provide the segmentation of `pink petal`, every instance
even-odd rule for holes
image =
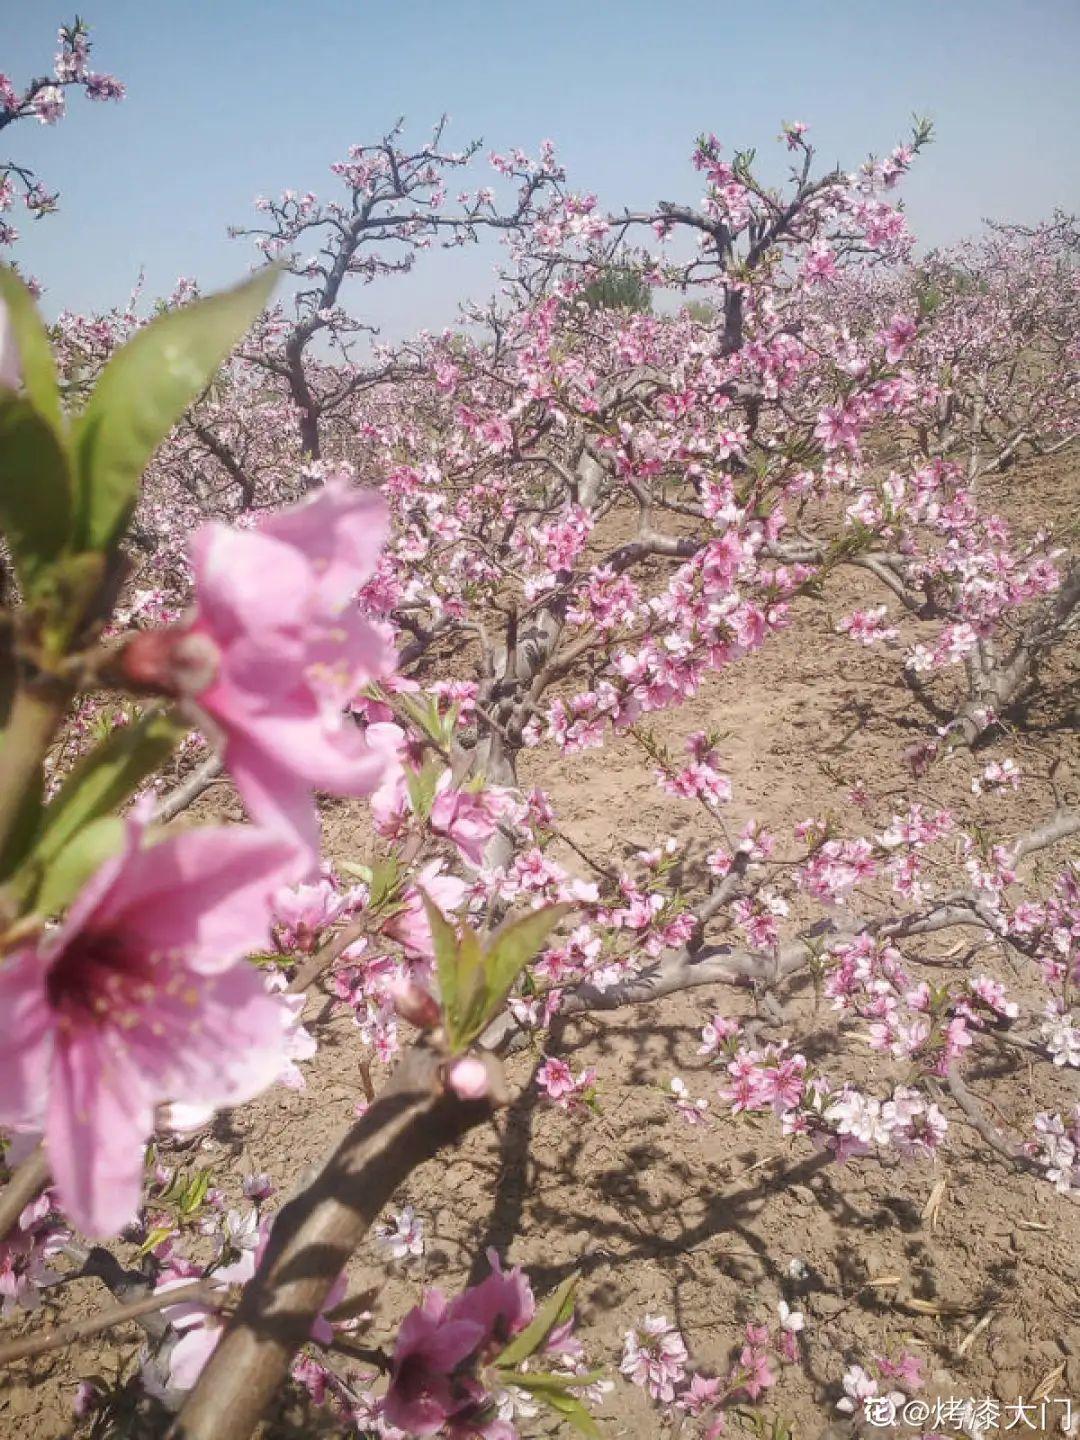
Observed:
[[[342,608],[374,571],[388,532],[388,520],[385,504],[377,492],[357,490],[344,483],[330,482],[304,503],[274,515],[260,524],[262,534],[298,548],[317,571],[320,601],[332,609]]]
[[[367,682],[392,670],[397,658],[395,647],[384,630],[372,624],[358,608],[354,607],[309,628],[307,635],[306,680],[328,707],[342,711],[355,699],[357,691]]]
[[[336,794],[367,794],[378,785],[385,764],[384,755],[368,746],[361,732],[350,718],[340,714],[328,715],[311,694],[295,693],[268,712],[256,715],[250,712],[231,717],[234,735],[242,734],[281,770],[288,769],[307,782],[309,788],[323,789]]]
[[[224,646],[243,633],[281,629],[286,631],[302,627],[316,598],[313,572],[305,556],[290,545],[259,531],[241,531],[216,522],[201,526],[191,543],[190,552],[195,575],[199,616],[219,645]]]
[[[52,1050],[51,1016],[47,1005],[44,984],[46,969],[40,958],[32,950],[15,953],[0,965],[0,1121],[9,1125],[41,1124]]]
[[[89,1238],[113,1236],[136,1218],[142,1189],[145,1147],[153,1129],[153,1107],[145,1096],[137,1073],[105,1052],[97,1030],[79,1029],[58,1044],[53,1058],[45,1132],[46,1146],[61,1206],[77,1228]]]
[[[313,865],[319,849],[319,823],[312,788],[340,795],[368,794],[375,789],[382,775],[383,757],[367,747],[358,731],[344,729],[353,722],[345,720],[331,737],[312,704],[290,714],[279,712],[250,725],[233,727],[226,746],[226,762],[241,795],[252,816],[264,826],[290,838],[294,845],[306,849]]]
[[[449,1371],[474,1351],[486,1334],[484,1325],[474,1320],[464,1318],[444,1321],[437,1330],[424,1344],[424,1356],[433,1369]]]
[[[200,971],[220,970],[267,943],[273,891],[302,877],[308,862],[291,840],[255,827],[200,827],[173,835],[158,844],[133,853],[92,920],[94,930],[117,927],[150,952],[184,950],[187,962]]]
[[[207,1324],[198,1326],[191,1329],[177,1340],[169,1355],[169,1385],[182,1390],[192,1389],[213,1352],[223,1332],[221,1325],[214,1319]]]
[[[263,975],[252,965],[241,960],[225,971],[191,976],[193,983],[188,994],[161,1000],[151,1023],[130,1031],[127,1038],[132,1059],[146,1079],[155,1100],[182,1099],[185,1104],[221,1106],[242,1104],[275,1083],[288,1059],[287,1041],[294,1014],[287,997],[268,993]]]
[[[252,816],[263,826],[281,836],[306,857],[306,867],[301,879],[312,873],[317,865],[320,849],[320,832],[318,811],[307,780],[284,768],[251,737],[234,732],[229,739],[226,750],[226,762],[238,790]]]
[[[308,638],[306,633],[291,633],[277,629],[246,633],[231,643],[223,655],[219,677],[211,687],[199,694],[198,703],[210,713],[226,718],[235,710],[263,709],[278,698],[304,689],[303,670],[308,654]]]

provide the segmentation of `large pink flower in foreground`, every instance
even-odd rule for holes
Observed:
[[[202,526],[190,546],[196,588],[194,620],[178,628],[139,635],[125,649],[123,666],[130,679],[184,696],[218,744],[244,801],[257,822],[285,829],[314,857],[318,849],[318,821],[312,791],[352,796],[371,793],[380,781],[387,758],[368,743],[347,709],[365,683],[388,673],[396,658],[388,637],[353,604],[356,592],[374,571],[387,531],[386,509],[378,496],[332,480],[306,501],[260,520],[255,528],[244,530],[213,523]]]
[[[214,1106],[244,1102],[273,1082],[284,1068],[293,1013],[283,997],[270,995],[258,970],[241,958],[267,941],[271,893],[295,878],[303,857],[282,837],[250,827],[192,829],[143,850],[141,823],[129,820],[126,849],[99,869],[57,929],[0,964],[0,1124],[42,1131],[61,1206],[77,1227],[91,1237],[115,1234],[136,1216],[141,1192],[145,1145],[154,1130],[155,1106],[170,1099]]]

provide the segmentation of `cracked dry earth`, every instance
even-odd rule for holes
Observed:
[[[784,1418],[800,1437],[851,1435],[853,1425],[834,1409],[846,1365],[907,1347],[924,1357],[928,1397],[1072,1396],[1080,1404],[1080,1207],[993,1156],[951,1108],[949,1141],[935,1165],[900,1166],[867,1157],[837,1168],[804,1141],[784,1139],[773,1120],[729,1116],[698,1053],[701,1025],[715,1013],[753,1014],[749,991],[712,987],[568,1023],[551,1041],[551,1050],[598,1070],[600,1114],[569,1117],[536,1099],[534,1053],[518,1053],[508,1065],[518,1096],[495,1130],[471,1135],[454,1153],[414,1174],[395,1204],[412,1203],[426,1224],[428,1247],[421,1269],[388,1273],[373,1245],[355,1257],[351,1289],[373,1292],[367,1343],[385,1343],[425,1279],[453,1292],[487,1245],[527,1268],[539,1294],[580,1267],[580,1333],[591,1362],[608,1367],[617,1382],[599,1415],[605,1436],[653,1437],[668,1433],[642,1393],[616,1375],[624,1330],[649,1311],[677,1320],[698,1365],[726,1371],[748,1320],[774,1322],[781,1298],[805,1313],[801,1365],[785,1366],[761,1413]],[[675,741],[696,728],[716,728],[735,795],[723,818],[734,832],[752,815],[779,831],[810,814],[832,812],[855,834],[881,826],[904,780],[901,751],[929,725],[898,681],[896,654],[858,650],[832,632],[836,617],[872,597],[847,581],[826,603],[807,603],[790,630],[710,684],[674,718]],[[267,1170],[284,1189],[323,1156],[359,1100],[362,1048],[350,1017],[334,1012],[301,1092],[282,1091],[220,1119],[196,1155],[234,1195],[245,1173]],[[717,839],[702,811],[659,792],[632,741],[574,758],[527,754],[522,783],[543,785],[584,850],[611,861],[671,833],[700,847]],[[1012,798],[972,797],[969,780],[986,759],[1010,755],[1034,778],[1057,761],[1056,783],[1065,800],[1078,802],[1078,759],[1066,656],[1047,677],[1047,699],[983,758],[959,755],[938,765],[926,783],[935,799],[1009,837],[1026,829],[1053,806],[1045,783],[1033,778]],[[22,1365],[0,1380],[0,1436],[49,1440],[68,1433],[76,1380],[139,1347],[135,1327],[116,1332],[111,1352],[93,1342]],[[1075,512],[1077,459],[1023,467],[997,484],[1003,508],[1027,526]],[[971,1077],[1000,1120],[1023,1129],[1052,1096],[1024,1062]],[[838,1016],[805,988],[780,1029],[819,1064],[838,1050]],[[324,813],[331,855],[359,861],[369,853],[363,808],[334,803]],[[710,1102],[708,1124],[690,1129],[663,1093],[675,1074]],[[1026,982],[988,942],[973,961],[1023,995]],[[892,1063],[856,1045],[858,1078],[883,1089],[893,1077]],[[909,958],[958,950],[947,934],[906,943]],[[846,798],[856,782],[878,797],[864,816]],[[320,1433],[312,1416],[274,1427],[291,1437]],[[99,1285],[77,1284],[83,1314],[104,1303]],[[28,1321],[8,1322],[10,1333],[45,1322],[49,1308]],[[787,1272],[793,1258],[805,1262],[806,1278],[794,1283]]]

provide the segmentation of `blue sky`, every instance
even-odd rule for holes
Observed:
[[[119,75],[129,94],[119,107],[72,100],[68,118],[54,129],[24,122],[0,136],[0,153],[36,167],[47,185],[61,190],[61,214],[21,227],[20,259],[47,286],[46,307],[103,308],[122,302],[142,266],[150,295],[166,292],[180,273],[214,286],[244,274],[250,256],[244,242],[226,239],[226,225],[249,220],[253,196],[292,186],[328,196],[336,184],[327,167],[353,143],[374,139],[401,113],[419,137],[444,110],[452,117],[448,144],[481,136],[489,149],[554,139],[575,188],[594,190],[610,205],[694,198],[699,191],[688,161],[695,133],[714,130],[729,149],[755,144],[771,164],[783,158],[774,141],[782,120],[806,120],[824,159],[853,166],[868,149],[881,153],[903,136],[913,110],[933,117],[938,137],[904,191],[913,225],[924,244],[947,242],[973,230],[984,216],[1025,221],[1080,203],[1077,133],[1080,120],[1080,4],[1075,0],[732,0],[440,0],[86,0],[96,67]],[[458,298],[490,291],[492,254],[452,253],[353,299],[392,336],[450,322]],[[70,17],[44,0],[0,0],[0,66],[18,85],[51,64],[56,24]]]

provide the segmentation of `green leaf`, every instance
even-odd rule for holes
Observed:
[[[513,1383],[541,1395],[549,1393],[561,1394],[573,1389],[586,1387],[595,1383],[604,1378],[604,1373],[601,1369],[581,1374],[566,1374],[537,1371],[528,1371],[515,1374]]]
[[[421,894],[432,935],[443,1014],[448,1043],[451,1053],[458,1053],[466,1047],[477,1030],[469,1031],[468,1017],[472,1011],[482,1011],[484,994],[483,953],[478,936],[465,924],[458,931],[445,917],[437,905],[421,890]]]
[[[135,1253],[137,1258],[142,1258],[149,1254],[160,1244],[175,1234],[175,1227],[170,1223],[151,1229],[143,1243],[139,1247]]]
[[[548,1374],[526,1372],[515,1374],[509,1383],[524,1389],[550,1408],[580,1434],[587,1436],[592,1440],[601,1440],[602,1433],[591,1415],[580,1400],[570,1393],[571,1389],[592,1384],[602,1377],[602,1372],[594,1372],[581,1376],[557,1376]]]
[[[602,1440],[602,1433],[593,1417],[580,1400],[570,1395],[543,1394],[538,1397],[559,1415],[576,1432],[593,1440]]]
[[[572,907],[565,903],[535,910],[517,919],[505,922],[495,933],[488,947],[485,959],[487,1012],[483,1024],[487,1023],[503,1006],[524,966],[540,951],[549,935]]]
[[[575,1292],[580,1275],[575,1271],[547,1299],[530,1324],[506,1346],[493,1362],[500,1367],[516,1367],[538,1350],[552,1330],[567,1321],[573,1313]]]
[[[567,905],[550,906],[504,924],[485,948],[479,935],[464,922],[459,930],[449,923],[437,906],[421,892],[432,935],[447,1039],[452,1055],[465,1050],[501,1009],[524,965],[538,950],[549,933],[571,907]]]
[[[443,772],[441,764],[429,760],[420,772],[406,771],[406,783],[412,808],[417,819],[422,822],[426,821],[431,811],[434,802],[438,780]]]
[[[43,780],[39,768],[32,782],[28,784],[20,800],[17,814],[0,853],[0,880],[5,880],[16,870],[31,848],[38,832],[42,811]],[[13,887],[17,897],[18,887]]]
[[[209,1171],[199,1170],[186,1188],[180,1202],[179,1208],[182,1215],[187,1218],[191,1217],[201,1208],[209,1191],[210,1179]]]
[[[93,821],[118,809],[138,787],[146,776],[163,763],[186,730],[160,711],[153,710],[145,713],[135,724],[116,731],[77,765],[45,812],[42,832],[32,858],[47,869],[72,838]]]
[[[432,935],[441,1000],[449,1028],[458,1012],[458,937],[454,928],[447,920],[440,909],[421,889],[420,893]]]
[[[144,327],[108,362],[75,429],[75,454],[78,486],[77,529],[80,545],[105,550],[117,541],[136,502],[141,475],[154,453],[266,305],[276,280],[276,271],[269,267],[238,287],[162,315]]]
[[[401,887],[401,865],[396,857],[391,856],[378,860],[364,873],[359,873],[362,867],[350,867],[347,863],[339,867],[346,871],[355,873],[357,878],[365,880],[369,886],[369,905],[371,909],[376,910],[396,900]]]
[[[42,915],[54,915],[66,908],[102,864],[121,850],[124,842],[125,826],[120,816],[104,815],[83,827],[71,842],[64,847],[46,870],[38,891],[34,908]]]
[[[68,457],[55,429],[26,397],[0,391],[0,523],[9,541],[24,588],[31,589],[38,574],[61,552],[69,540],[72,522],[72,488]]]
[[[487,997],[484,953],[479,935],[467,925],[463,925],[458,941],[456,986],[457,1002],[452,1024],[447,1026],[451,1050],[464,1050],[483,1029],[486,1023]]]
[[[419,730],[436,744],[445,748],[452,742],[459,707],[453,704],[445,716],[440,713],[437,698],[425,695],[423,702],[407,694],[399,694],[395,699],[406,715]]]
[[[61,407],[55,366],[48,334],[39,314],[33,297],[23,281],[10,267],[0,265],[0,301],[6,305],[8,318],[18,351],[23,384],[28,400],[61,438],[64,433],[64,420]]]
[[[83,633],[89,621],[101,615],[101,603],[106,575],[106,556],[100,552],[84,552],[76,554],[63,554],[50,564],[35,582],[31,599],[31,628],[37,628],[43,650],[56,657],[64,656]]]

